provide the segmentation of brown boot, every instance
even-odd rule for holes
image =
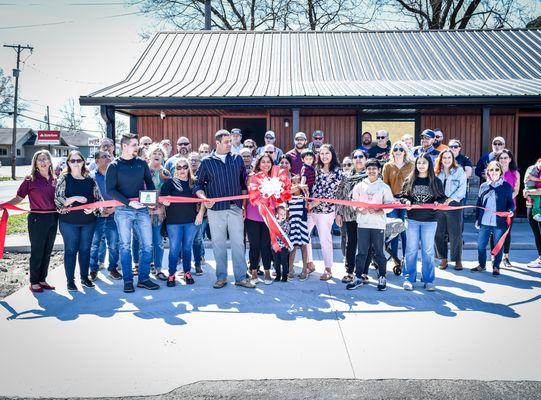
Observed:
[[[461,261],[457,261],[455,264],[455,265],[454,269],[457,270],[462,270],[463,268]]]
[[[448,260],[446,259],[442,259],[440,264],[438,268],[441,270],[445,270],[446,269],[448,264]]]

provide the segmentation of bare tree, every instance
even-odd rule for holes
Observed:
[[[59,124],[67,129],[72,132],[82,131],[82,123],[83,117],[81,116],[80,107],[78,111],[76,108],[76,103],[74,99],[70,98],[60,111],[62,118]]]
[[[330,30],[345,27],[352,27],[361,28],[372,20],[375,10],[375,3],[371,0],[221,0],[213,0],[211,4],[212,24],[214,28],[224,30],[273,30],[277,29],[288,30],[296,29],[301,30]],[[142,12],[153,16],[177,29],[189,29],[200,30],[204,25],[204,8],[205,0],[130,0],[139,6]]]
[[[128,124],[117,116],[115,119],[115,130],[116,142],[119,143],[122,135],[129,132]],[[106,137],[106,125],[101,115],[100,108],[95,106],[94,113],[94,117],[99,129],[102,133],[102,137]]]
[[[499,28],[522,27],[531,15],[532,6],[527,6],[519,0],[374,0],[381,6],[392,12],[400,13],[411,19],[419,29],[434,29]]]
[[[4,71],[0,67],[0,127],[4,127],[4,123],[9,120],[10,122],[12,119],[14,104],[14,85],[10,76],[7,76]],[[18,105],[18,115],[28,109],[28,104],[19,98]],[[18,117],[18,122],[20,121],[20,117]]]

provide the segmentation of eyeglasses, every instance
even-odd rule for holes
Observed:
[[[307,139],[300,137],[293,139],[296,141],[304,141]]]
[[[345,163],[341,165],[344,167],[351,167],[352,165],[352,163]]]
[[[376,138],[379,140],[385,139],[388,137],[384,136],[377,136]]]
[[[187,165],[184,165],[180,166],[176,166],[176,169],[179,170],[188,170],[189,168],[189,166]]]
[[[492,168],[488,169],[488,172],[500,172],[500,169],[498,168]]]
[[[493,142],[492,144],[496,146],[504,146],[504,143],[500,142]]]
[[[318,140],[323,140],[323,137],[315,137],[312,139],[316,140],[320,141]]]
[[[105,159],[109,159],[112,157],[108,154],[104,155],[103,155],[98,158]]]
[[[363,155],[356,155],[352,158],[357,159],[362,159],[366,157]]]
[[[460,146],[458,145],[450,145],[447,147],[454,149],[460,148]]]
[[[265,154],[274,154],[274,151],[265,151]]]
[[[394,149],[393,147],[393,152],[402,152],[406,151],[404,149],[399,147],[395,147]]]
[[[187,142],[183,142],[181,143],[177,143],[177,146],[187,146],[191,143]]]
[[[254,146],[243,146],[246,148],[250,149],[254,149]]]
[[[70,159],[69,162],[70,164],[74,164],[78,163],[77,164],[85,162],[81,159]]]
[[[265,139],[272,140],[270,139],[275,139],[275,137],[271,136],[265,136]]]

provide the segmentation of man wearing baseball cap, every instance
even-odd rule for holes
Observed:
[[[434,148],[433,146],[435,139],[435,132],[430,129],[426,129],[420,134],[421,140],[421,146],[417,146],[413,151],[413,155],[416,159],[421,153],[426,153],[430,155],[433,162],[434,162],[436,158],[439,154],[439,151]]]
[[[243,147],[241,142],[242,136],[241,130],[238,128],[235,128],[231,129],[231,154],[240,154],[240,151]]]
[[[321,130],[315,130],[312,134],[312,142],[309,143],[308,146],[309,149],[315,152],[324,142],[324,132]]]
[[[264,153],[265,151],[265,146],[270,144],[274,146],[275,148],[275,160],[279,160],[282,155],[283,155],[283,151],[275,145],[276,140],[276,136],[274,131],[270,130],[264,134],[265,145],[257,148],[256,155],[257,156]]]
[[[301,157],[301,152],[306,148],[307,140],[307,135],[303,132],[296,132],[294,139],[294,148],[287,152],[286,155],[290,158],[291,162],[291,173],[296,175],[300,174],[301,169],[303,164]]]

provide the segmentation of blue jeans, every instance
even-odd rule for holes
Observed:
[[[74,224],[65,222],[61,220],[59,222],[59,228],[63,237],[64,245],[64,263],[67,282],[74,281],[75,267],[78,258],[81,279],[88,279],[90,259],[90,253],[93,236],[95,228],[95,222],[84,224]]]
[[[202,258],[205,254],[204,241],[204,234],[208,224],[208,218],[203,218],[201,225],[196,225],[196,229],[195,236],[193,243],[193,251],[194,261],[195,265],[200,266]]]
[[[152,223],[152,240],[153,244],[152,261],[155,267],[159,272],[162,268],[162,262],[164,250],[163,238],[161,234],[161,229],[162,225],[161,223],[156,225]]]
[[[106,240],[109,251],[109,261],[108,270],[110,271],[118,267],[119,252],[118,245],[118,234],[116,225],[113,214],[105,218],[97,218],[94,234],[91,247],[90,266],[90,271],[98,271],[99,267],[97,263],[104,259],[101,258],[102,244],[104,245]]]
[[[140,256],[140,251],[139,240],[135,231],[136,230],[132,231],[132,255],[133,261],[135,264],[139,264]]]
[[[170,245],[168,263],[169,276],[175,274],[177,267],[177,263],[180,255],[182,255],[183,271],[188,273],[191,269],[191,258],[192,248],[197,229],[197,226],[193,223],[188,223],[184,224],[167,224],[167,229]]]
[[[505,232],[505,229],[498,228],[493,226],[481,225],[479,230],[477,247],[478,251],[478,257],[479,265],[484,268],[486,267],[486,263],[487,257],[486,249],[489,239],[492,233],[494,239],[494,243],[497,243]],[[502,259],[503,253],[503,245],[499,252],[494,258],[493,268],[499,268]]]
[[[437,225],[437,221],[429,222],[422,222],[410,219],[408,221],[406,250],[405,257],[406,259],[404,271],[404,275],[406,279],[413,283],[416,281],[417,267],[417,260],[419,244],[419,239],[421,242],[422,276],[423,282],[432,283],[435,278],[435,258],[434,241]]]
[[[106,238],[103,234],[102,236],[99,243],[98,254],[98,263],[103,263],[105,262],[106,250],[107,249],[106,242]],[[114,221],[114,216],[113,219]]]
[[[402,242],[402,252],[403,256],[405,256],[407,241],[407,236],[406,231],[401,233],[391,241],[390,246],[392,255],[398,259],[400,259],[398,252],[398,245],[400,239]],[[406,214],[406,209],[394,209],[388,214],[388,217],[397,218],[401,219],[404,222]]]
[[[127,206],[119,206],[114,213],[119,236],[120,250],[120,257],[124,282],[133,282],[131,245],[132,239],[132,231],[134,231],[139,239],[140,253],[139,273],[138,277],[139,283],[149,279],[150,265],[152,254],[152,227],[149,213],[147,208],[137,209]]]

